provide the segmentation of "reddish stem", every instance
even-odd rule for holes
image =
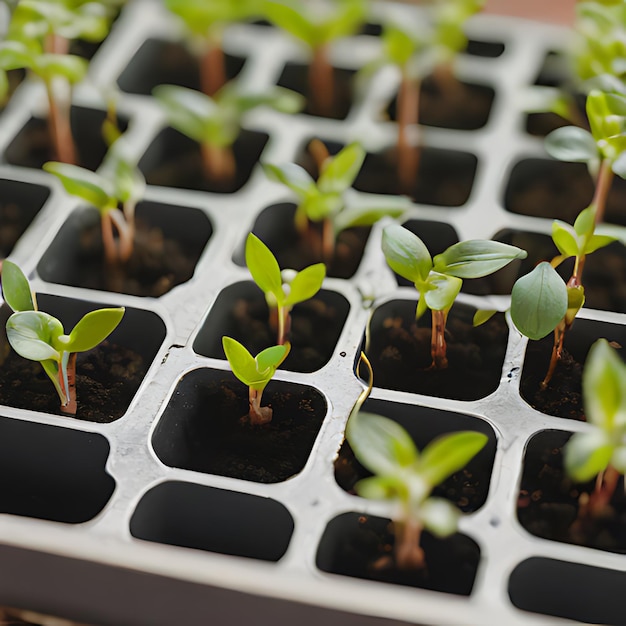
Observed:
[[[76,159],[75,148],[72,136],[70,120],[70,107],[69,102],[58,102],[54,93],[53,84],[49,81],[45,82],[49,105],[49,110],[48,119],[53,149],[57,160],[65,163],[76,164]]]
[[[248,418],[251,425],[262,425],[271,422],[273,410],[269,407],[261,407],[260,403],[261,403],[262,392],[249,387],[249,409]]]
[[[609,505],[617,487],[620,477],[620,473],[610,464],[604,471],[599,473],[596,479],[594,491],[585,499],[581,499],[579,511],[579,518],[587,516],[594,517],[601,516],[608,505]]]
[[[234,181],[236,172],[236,165],[234,155],[231,146],[216,146],[206,143],[202,143],[201,148],[203,163],[204,175],[208,181],[219,184],[222,187],[227,187]]]
[[[61,405],[61,412],[71,415],[76,415],[77,410],[76,387],[76,353],[71,353],[68,360],[67,367],[67,375],[68,387],[66,390],[62,369],[59,367],[59,380],[61,388],[66,397],[67,401],[65,405]]]
[[[614,174],[611,168],[612,164],[609,159],[603,159],[601,163],[599,171],[592,203],[595,207],[595,223],[598,224],[604,221],[604,216],[608,194],[610,189]]]
[[[420,540],[423,527],[415,520],[410,518],[404,521],[394,523],[395,540],[394,545],[394,551],[396,564],[399,569],[404,570],[416,570],[423,569],[426,565],[424,552],[420,545]]]
[[[413,187],[419,165],[419,148],[410,145],[408,138],[408,128],[413,125],[417,125],[419,117],[419,99],[420,83],[403,74],[397,100],[397,119],[398,123],[397,154],[398,180],[402,191],[408,194]]]
[[[439,369],[444,369],[448,367],[447,352],[447,347],[445,337],[445,331],[447,315],[447,311],[443,311],[431,310],[432,322],[431,347],[432,367]]]
[[[222,88],[226,82],[225,60],[221,42],[217,41],[209,46],[200,59],[200,77],[201,89],[207,96],[212,96]]]
[[[312,101],[311,106],[313,113],[324,116],[330,116],[332,112],[335,98],[334,89],[334,81],[333,68],[328,59],[328,54],[327,47],[323,45],[314,48],[313,55],[309,68],[309,78],[310,96]]]

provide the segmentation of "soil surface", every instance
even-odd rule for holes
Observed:
[[[446,332],[448,368],[438,370],[430,367],[432,363],[430,350],[431,332],[431,317],[428,311],[416,323],[415,318],[416,301],[393,301],[382,306],[376,311],[370,324],[371,340],[368,353],[374,372],[374,386],[426,395],[463,400],[473,400],[484,397],[496,390],[500,381],[508,337],[508,330],[503,314],[497,314],[486,323],[478,327],[472,325],[474,310],[469,307],[454,305],[448,319]]]
[[[101,423],[109,423],[121,417],[126,411],[146,373],[146,366],[142,357],[130,349],[105,341],[93,350],[78,354],[76,383],[78,408],[76,419]],[[66,416],[60,409],[58,396],[52,383],[39,363],[22,358],[5,344],[6,351],[0,369],[0,400],[2,404],[10,406]]]
[[[153,439],[153,443],[157,454],[166,464],[185,469],[264,483],[272,483],[285,480],[301,471],[308,458],[326,412],[326,404],[321,395],[310,387],[271,381],[263,395],[262,405],[273,408],[272,422],[255,427],[248,423],[248,390],[241,382],[231,379],[193,381],[204,374],[202,370],[196,370],[183,379],[183,385],[195,384],[194,390],[179,388],[166,410]]]
[[[332,521],[322,538],[316,564],[324,571],[354,577],[463,595],[470,595],[480,557],[479,547],[468,537],[457,533],[445,539],[439,539],[427,532],[422,533],[421,546],[425,551],[426,567],[420,570],[400,570],[388,562],[394,546],[393,524],[388,519],[354,513],[347,513]],[[324,546],[325,541],[331,543],[333,547]]]
[[[590,493],[595,485],[593,480],[583,484],[574,483],[564,474],[562,448],[571,435],[560,431],[544,431],[533,437],[527,448],[517,510],[519,521],[530,533],[543,538],[615,552],[626,553],[626,493],[623,487],[623,476],[618,484],[614,497],[602,516],[578,518],[580,494]]]

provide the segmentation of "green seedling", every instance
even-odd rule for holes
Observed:
[[[596,179],[595,191],[591,206],[595,209],[596,222],[603,222],[607,198],[614,175],[626,179],[626,95],[610,94],[595,90],[587,95],[586,108],[590,126],[590,131],[574,126],[563,127],[552,132],[546,137],[545,146],[550,155],[563,161],[580,162],[586,163],[592,176]]]
[[[63,413],[75,415],[77,411],[76,390],[76,359],[77,353],[91,350],[107,338],[120,322],[124,314],[124,307],[108,308],[92,311],[83,316],[69,334],[65,334],[62,323],[51,315],[38,310],[35,296],[26,277],[18,266],[6,259],[2,266],[2,288],[4,300],[14,312],[7,321],[6,330],[10,346],[23,358],[40,362],[45,372],[51,380],[58,395]]]
[[[461,512],[448,500],[431,496],[432,490],[454,473],[462,469],[487,443],[488,437],[480,432],[465,431],[445,434],[432,441],[420,452],[408,432],[393,420],[374,414],[360,411],[361,406],[372,388],[373,380],[370,367],[369,388],[361,394],[349,418],[346,431],[346,437],[357,459],[373,476],[361,480],[354,486],[358,495],[370,499],[389,500],[397,504],[397,511],[393,518],[395,540],[393,558],[389,557],[386,562],[378,562],[376,567],[388,567],[394,565],[401,570],[422,569],[426,567],[425,555],[420,545],[421,534],[425,529],[439,537],[446,537],[456,532]]]
[[[536,266],[532,272],[518,279],[513,287],[511,295],[511,317],[514,324],[522,334],[533,340],[538,340],[553,332],[554,342],[548,371],[541,384],[541,388],[545,389],[549,383],[562,354],[565,335],[585,301],[582,273],[587,255],[615,241],[611,236],[596,234],[596,223],[594,205],[580,212],[573,226],[559,220],[554,220],[552,228],[552,239],[560,254],[549,263],[543,262]],[[570,278],[565,283],[554,269],[566,260],[574,258],[574,267]]]
[[[249,387],[249,412],[246,418],[251,425],[262,425],[270,422],[272,418],[272,407],[261,407],[262,393],[277,369],[287,356],[290,350],[290,344],[279,345],[266,348],[254,357],[250,353],[242,344],[230,337],[224,336],[222,340],[224,352],[234,374],[240,381]]]
[[[357,32],[364,23],[367,12],[367,0],[338,0],[312,3],[304,0],[266,0],[264,10],[267,19],[302,42],[310,51],[311,59],[308,76],[310,97],[312,101],[312,111],[320,115],[331,115],[335,102],[333,70],[328,58],[329,50],[332,43],[338,39],[349,36]]]
[[[444,0],[433,7],[429,20],[418,22],[389,22],[384,25],[382,36],[382,49],[380,58],[363,69],[361,79],[371,77],[381,67],[394,66],[401,77],[397,101],[397,156],[398,178],[401,187],[406,193],[412,188],[419,165],[419,149],[410,144],[407,129],[419,123],[419,100],[421,84],[424,78],[434,73],[446,87],[452,84],[452,63],[457,54],[467,46],[467,39],[463,31],[466,20],[482,8],[485,0]]]
[[[291,322],[290,312],[293,306],[311,298],[320,290],[326,273],[326,269],[323,263],[312,265],[299,272],[292,270],[281,270],[275,257],[268,247],[251,232],[247,237],[245,251],[246,264],[255,282],[263,291],[270,310],[270,316],[271,324],[276,328],[278,337],[277,342],[279,346],[285,344],[290,332]]]
[[[265,0],[165,0],[165,7],[182,20],[188,34],[188,44],[191,51],[199,60],[201,91],[211,97],[226,84],[226,70],[222,42],[224,31],[230,24],[253,19],[262,15]]]
[[[448,366],[445,330],[448,314],[462,286],[463,279],[484,277],[508,265],[511,260],[525,258],[527,253],[517,247],[491,240],[470,240],[454,244],[433,259],[425,245],[419,237],[398,224],[392,224],[383,229],[382,248],[389,266],[398,274],[413,283],[419,294],[416,315],[418,320],[427,309],[431,309],[432,321],[431,350],[432,366],[439,369]]]
[[[162,107],[171,125],[179,131],[200,144],[202,154],[205,178],[213,182],[233,181],[236,173],[236,165],[232,147],[240,133],[243,117],[250,110],[260,106],[267,106],[284,113],[295,113],[303,107],[303,98],[295,92],[277,87],[272,88],[263,93],[240,93],[234,83],[229,83],[217,92],[212,98],[198,91],[172,85],[160,85],[153,90],[153,94]]]
[[[13,12],[7,36],[0,44],[0,74],[4,75],[0,83],[0,90],[6,87],[6,72],[15,69],[25,69],[43,80],[48,97],[49,111],[48,119],[52,141],[57,158],[63,162],[74,163],[76,159],[69,116],[72,87],[84,78],[88,64],[85,59],[68,53],[69,41],[78,38],[94,41],[101,41],[108,32],[115,2],[88,2],[77,0],[21,0]]]
[[[145,180],[136,166],[122,157],[121,152],[113,150],[109,154],[104,170],[106,175],[97,173],[75,165],[57,162],[47,162],[42,168],[58,178],[68,193],[83,200],[98,209],[100,215],[105,262],[111,266],[128,261],[133,251],[135,228],[134,214],[136,205],[143,196],[145,189]]]
[[[317,143],[324,151],[319,167],[320,173],[316,182],[303,167],[293,163],[284,165],[264,164],[265,172],[269,178],[283,184],[296,195],[298,202],[295,217],[295,227],[303,239],[312,239],[310,223],[322,223],[321,246],[321,258],[329,264],[334,255],[336,239],[339,233],[348,228],[358,226],[370,226],[384,216],[398,217],[405,211],[405,206],[370,207],[349,202],[347,194],[360,170],[366,155],[364,148],[358,142],[347,145],[334,156],[328,156],[323,144]]]
[[[564,465],[567,473],[574,481],[585,482],[596,477],[594,492],[590,494],[582,494],[580,499],[579,518],[587,515],[598,516],[603,514],[615,491],[620,475],[626,473],[626,366],[606,340],[600,339],[590,349],[582,374],[582,391],[586,420],[593,426],[592,430],[575,433],[567,443],[564,449]]]

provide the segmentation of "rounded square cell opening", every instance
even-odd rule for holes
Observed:
[[[142,382],[144,377],[166,336],[165,325],[159,316],[149,311],[126,307],[124,317],[118,326],[108,338],[93,350],[77,355],[77,391],[78,409],[75,419],[105,423],[119,419],[127,410]],[[0,339],[0,345],[7,355],[0,373],[0,402],[4,405],[56,414],[61,414],[58,397],[52,383],[39,363],[24,359],[10,349],[5,333]],[[107,306],[95,302],[78,300],[45,294],[37,294],[39,309],[58,318],[68,333],[83,315],[93,310]],[[0,324],[3,328],[12,312],[5,304],[0,310]]]
[[[100,165],[107,151],[107,147],[102,136],[102,125],[106,118],[106,111],[78,106],[72,106],[70,112],[70,122],[72,134],[76,146],[78,164],[90,170],[96,170]],[[7,147],[5,157],[10,164],[39,169],[48,161],[59,160],[53,148],[47,119],[32,117],[18,133]],[[128,126],[128,119],[123,116],[118,116],[119,129],[123,132]]]
[[[139,162],[139,167],[145,176],[148,184],[177,188],[220,193],[233,193],[241,189],[249,179],[269,138],[266,133],[248,130],[242,130],[232,147],[236,168],[235,176],[231,181],[222,176],[218,179],[212,180],[207,177],[200,145],[173,128],[169,127],[161,131],[149,146]]]
[[[115,488],[115,480],[104,470],[110,448],[108,442],[102,435],[0,417],[0,512],[72,524],[83,523],[95,517],[104,507],[109,500]]]
[[[2,178],[0,184],[0,258],[4,258],[10,254],[14,246],[43,206],[50,194],[50,190],[43,186],[25,182]]]
[[[394,544],[393,526],[390,519],[361,514],[356,512],[349,512],[336,517],[329,522],[321,538],[316,557],[316,566],[324,572],[400,585],[416,587],[454,594],[467,596],[471,594],[480,558],[479,546],[468,536],[457,533],[445,539],[439,539],[427,532],[423,532],[420,544],[425,553],[426,568],[418,570],[401,570],[396,567],[384,565]]]
[[[309,265],[323,261],[321,250],[321,223],[310,225],[310,233],[314,235],[313,242],[301,237],[295,226],[296,205],[292,203],[281,203],[266,207],[256,218],[252,230],[272,251],[282,269],[288,268],[300,271]],[[358,269],[370,232],[371,227],[354,227],[345,229],[338,233],[333,258],[326,264],[327,276],[337,278],[351,278]],[[245,240],[233,256],[233,261],[241,266],[245,266]]]
[[[327,411],[326,401],[320,392],[311,387],[275,380],[270,381],[263,394],[262,405],[273,408],[272,422],[259,426],[252,426],[244,418],[248,413],[248,388],[230,372],[207,369],[198,369],[190,372],[181,379],[158,422],[152,437],[152,446],[157,456],[165,465],[205,473],[225,476],[263,483],[273,483],[283,481],[300,472],[306,464]]]
[[[191,54],[185,46],[178,42],[149,38],[143,42],[120,75],[117,81],[119,87],[122,91],[134,94],[150,96],[155,86],[162,84],[170,84],[200,90],[200,66],[197,57]],[[243,57],[225,54],[225,66],[226,76],[228,80],[235,78],[243,67],[245,61]]]
[[[277,344],[277,332],[269,325],[270,313],[263,292],[252,282],[240,282],[229,286],[221,291],[194,341],[193,348],[196,353],[213,358],[226,359],[222,346],[222,336],[229,336],[240,342],[254,355],[264,349]],[[349,313],[349,304],[345,297],[336,292],[321,290],[312,299],[294,306],[292,310],[291,350],[281,367],[286,370],[300,372],[313,372],[325,365],[331,358]]]
[[[563,354],[556,366],[551,380],[544,390],[540,386],[547,373],[550,361],[553,342],[552,334],[538,341],[529,341],[525,353],[524,364],[520,380],[520,394],[527,403],[538,411],[558,417],[577,420],[584,420],[584,412],[582,400],[582,371],[589,349],[596,340],[602,338],[621,346],[626,345],[626,326],[578,318],[565,335]],[[623,351],[618,350],[617,354],[624,358]]]
[[[579,622],[618,625],[624,623],[623,590],[626,584],[626,573],[582,564],[562,561],[540,557],[532,557],[519,564],[510,575],[508,590],[511,601],[517,608],[527,611],[569,619]]]
[[[91,289],[105,290],[141,296],[159,297],[192,277],[197,263],[212,233],[211,223],[204,213],[198,209],[151,202],[140,202],[136,209],[136,228],[133,253],[128,261],[120,267],[111,267],[104,259],[100,214],[93,207],[75,210],[63,225],[38,265],[38,273],[45,281]]]
[[[485,503],[488,494],[496,447],[496,436],[490,425],[478,418],[462,414],[415,405],[368,399],[363,407],[363,411],[384,416],[400,424],[410,435],[420,451],[435,438],[448,433],[470,430],[484,433],[489,439],[484,448],[461,470],[451,476],[433,490],[433,496],[446,498],[451,501],[464,512],[474,512]],[[335,479],[341,488],[353,494],[355,482],[373,475],[357,461],[348,442],[344,440],[335,463]]]
[[[375,308],[370,323],[370,333],[368,353],[374,372],[374,386],[382,388],[460,400],[475,400],[486,396],[495,391],[499,385],[508,339],[508,328],[503,314],[498,313],[482,326],[474,327],[472,321],[476,309],[461,303],[455,303],[448,317],[446,329],[448,367],[444,369],[431,368],[431,316],[428,310],[417,322],[415,318],[417,304],[416,300],[391,300]]]
[[[287,509],[277,501],[267,498],[184,482],[173,481],[160,484],[149,491],[142,497],[133,514],[130,523],[130,532],[136,538],[159,543],[274,562],[278,561],[287,550],[294,527],[293,519]]]

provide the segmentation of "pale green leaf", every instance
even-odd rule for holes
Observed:
[[[286,305],[294,305],[312,298],[321,288],[326,273],[326,269],[324,263],[319,263],[310,266],[297,273],[293,279],[289,284],[289,293],[285,302]]]
[[[303,198],[316,192],[316,186],[315,182],[305,169],[294,163],[290,163],[283,165],[263,164],[263,168],[268,178],[281,183],[296,193],[299,197]]]
[[[245,252],[246,264],[255,282],[264,293],[270,293],[274,295],[279,305],[283,305],[285,296],[283,291],[281,273],[279,265],[275,257],[268,247],[254,234],[250,233],[246,239]]]
[[[407,229],[397,224],[391,224],[384,228],[382,236],[382,249],[388,264],[396,273],[414,283],[426,280],[432,268],[432,260],[430,254],[421,239]]]
[[[596,212],[594,206],[591,205],[580,212],[574,223],[574,231],[579,236],[588,236],[592,235],[595,229],[595,220]]]
[[[50,359],[59,360],[60,356],[59,351],[54,348],[52,344],[63,332],[63,327],[57,319],[48,314],[38,311],[23,311],[12,314],[9,318],[6,325],[7,336],[10,344],[17,353],[24,358],[35,361],[42,361]]]
[[[428,498],[420,507],[419,516],[426,529],[438,537],[443,538],[451,535],[456,532],[461,514],[460,510],[449,501],[441,498]]]
[[[43,169],[58,178],[68,193],[81,199],[100,210],[116,207],[117,203],[113,190],[108,180],[96,173],[76,165],[58,162],[48,162],[43,165]]]
[[[595,159],[598,157],[598,149],[594,137],[587,131],[581,128],[573,126],[567,126],[555,130],[546,136],[545,143],[546,151],[553,157],[562,161],[575,162],[582,162],[586,163]]]
[[[265,373],[265,377],[268,381],[274,375],[275,371],[285,359],[290,350],[290,343],[285,343],[287,344],[272,346],[267,348],[258,353],[255,359],[258,372]]]
[[[2,263],[2,272],[1,276],[3,297],[5,301],[14,312],[36,310],[34,296],[28,280],[22,271],[17,265],[10,261],[5,259]]]
[[[366,153],[362,146],[355,142],[345,147],[333,157],[329,157],[324,163],[321,174],[318,179],[318,188],[323,193],[342,193],[351,186],[359,172],[365,158]]]
[[[402,480],[395,476],[384,475],[382,476],[374,476],[365,478],[360,480],[355,484],[354,489],[359,496],[367,499],[380,500],[391,500],[395,499],[406,500],[408,495],[406,485]]]
[[[579,482],[585,482],[593,478],[600,472],[606,469],[613,453],[613,447],[607,434],[600,430],[574,434],[567,443],[564,449],[564,465],[566,473],[573,479]]]
[[[265,17],[271,22],[283,30],[312,47],[318,44],[318,34],[315,25],[307,19],[303,12],[298,10],[295,6],[279,1],[269,0],[265,3],[264,10]]]
[[[462,286],[462,279],[452,276],[431,272],[428,281],[430,289],[424,292],[424,297],[429,309],[439,311],[447,310],[452,306]]]
[[[406,209],[402,207],[395,207],[391,206],[385,207],[358,207],[354,206],[342,210],[336,217],[334,221],[334,228],[336,233],[340,232],[348,228],[363,226],[371,226],[385,216],[395,218],[402,216]]]
[[[243,345],[234,339],[226,336],[222,337],[222,343],[225,355],[235,376],[244,384],[250,386],[255,386],[264,378],[259,375],[255,359]]]
[[[88,68],[88,63],[86,59],[75,55],[57,54],[42,54],[34,60],[34,64],[31,66],[33,71],[47,81],[49,81],[56,77],[64,77],[71,85],[80,82],[84,77]]]
[[[107,308],[91,311],[82,317],[70,333],[67,348],[68,352],[82,352],[91,350],[107,338],[119,324],[123,317],[125,310],[123,306],[116,308]]]
[[[485,323],[491,319],[497,312],[497,310],[477,310],[473,317],[473,326],[476,327],[481,325]]]
[[[573,227],[566,223],[559,220],[554,220],[552,224],[552,238],[554,243],[559,251],[565,258],[578,256],[581,252],[579,248],[579,242]]]
[[[599,249],[607,246],[617,240],[617,238],[612,236],[606,235],[593,235],[588,241],[585,246],[584,250],[584,254],[590,254],[595,251]]]

